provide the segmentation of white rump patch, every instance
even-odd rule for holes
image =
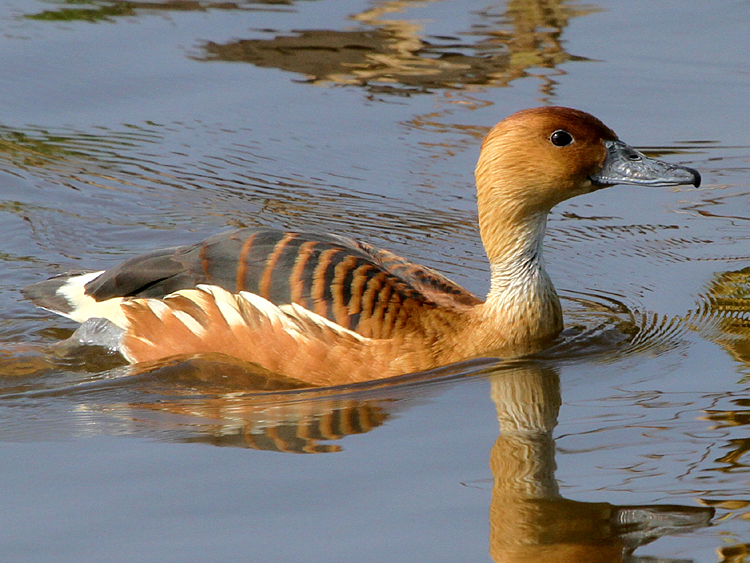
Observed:
[[[65,284],[58,288],[56,293],[65,299],[73,309],[68,313],[55,312],[78,322],[82,323],[91,318],[104,318],[121,328],[126,328],[127,320],[120,306],[124,298],[118,297],[99,302],[85,294],[85,285],[99,276],[105,271],[98,271],[71,277]]]

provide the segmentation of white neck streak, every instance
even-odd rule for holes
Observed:
[[[506,350],[508,354],[521,355],[535,352],[541,349],[562,330],[563,324],[560,302],[550,279],[545,271],[541,245],[545,234],[548,209],[541,209],[537,212],[517,208],[507,205],[487,205],[492,202],[485,201],[480,208],[480,229],[491,267],[491,287],[484,304],[477,309],[479,321],[487,338],[481,342],[489,349]]]
[[[505,241],[506,246],[502,255],[492,260],[491,265],[491,287],[487,297],[488,301],[513,302],[519,299],[533,299],[541,294],[554,293],[554,289],[544,269],[543,250],[543,240],[546,230],[547,214],[543,213],[533,217],[522,225],[518,225]]]
[[[491,261],[491,288],[482,310],[482,321],[487,326],[493,326],[491,344],[499,349],[505,348],[515,355],[535,353],[562,330],[562,313],[559,300],[552,283],[544,269],[542,253],[542,242],[546,227],[546,213],[540,213],[504,229],[497,231]]]

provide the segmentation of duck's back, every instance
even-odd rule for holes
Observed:
[[[451,309],[472,306],[481,302],[477,297],[431,269],[413,264],[393,254],[347,238],[328,234],[266,230],[241,229],[211,237],[197,244],[163,249],[132,258],[100,274],[85,285],[85,294],[100,303],[114,298],[162,298],[177,291],[204,285],[218,286],[232,293],[247,292],[258,295],[277,305],[295,303],[365,337],[388,338],[406,325],[409,318],[417,311],[438,307]],[[38,304],[65,314],[64,304],[50,305],[49,297],[56,292],[54,279],[28,288],[26,294]],[[56,287],[63,285],[65,278],[59,278]]]

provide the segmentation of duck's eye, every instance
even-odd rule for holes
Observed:
[[[563,147],[571,144],[574,140],[571,134],[564,130],[556,130],[550,135],[550,140],[552,144],[558,147]]]

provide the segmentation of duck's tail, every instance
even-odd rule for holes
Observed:
[[[121,328],[125,328],[125,318],[120,306],[124,298],[114,298],[101,301],[97,301],[86,293],[86,285],[104,272],[102,271],[88,272],[72,271],[32,285],[22,289],[22,294],[36,305],[40,307],[78,322],[82,323],[91,318],[105,318]]]

